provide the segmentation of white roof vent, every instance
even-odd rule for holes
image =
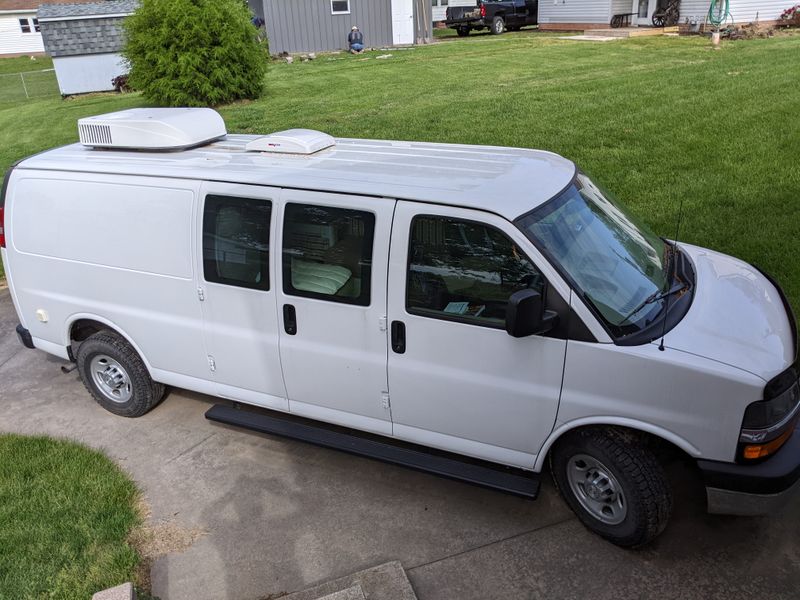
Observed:
[[[306,129],[290,129],[258,138],[246,144],[246,151],[298,154],[309,155],[335,145],[335,141],[332,136],[318,131]]]
[[[176,150],[200,145],[224,137],[227,133],[223,119],[216,111],[206,108],[139,108],[79,119],[78,124],[80,142],[86,146],[146,150]]]

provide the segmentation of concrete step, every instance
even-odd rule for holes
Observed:
[[[393,561],[362,571],[301,591],[281,597],[282,600],[418,600],[400,562]]]
[[[678,26],[671,26],[662,28],[648,27],[634,27],[618,28],[598,29],[586,30],[584,34],[593,36],[616,37],[625,38],[647,36],[660,36],[669,33],[678,33]]]
[[[358,584],[343,590],[326,595],[318,600],[366,600],[362,587]]]

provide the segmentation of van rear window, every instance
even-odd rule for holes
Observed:
[[[204,273],[206,281],[259,290],[269,290],[269,253],[271,204],[268,200],[210,195],[205,198],[203,229],[203,245]]]

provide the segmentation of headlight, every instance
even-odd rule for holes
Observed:
[[[800,384],[795,370],[791,368],[769,382],[765,388],[763,400],[750,404],[745,411],[739,440],[740,444],[739,457],[750,460],[764,458],[776,452],[791,435],[800,415]]]
[[[763,431],[778,425],[793,413],[800,401],[800,387],[796,381],[792,386],[774,398],[753,403],[747,407],[742,424],[743,431],[759,430]]]

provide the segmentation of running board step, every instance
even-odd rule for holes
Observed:
[[[530,498],[536,498],[539,490],[539,474],[515,469],[495,468],[479,464],[426,451],[391,442],[385,442],[335,430],[319,425],[313,425],[240,409],[228,405],[216,404],[204,414],[207,419],[264,433],[282,436],[426,472]]]

